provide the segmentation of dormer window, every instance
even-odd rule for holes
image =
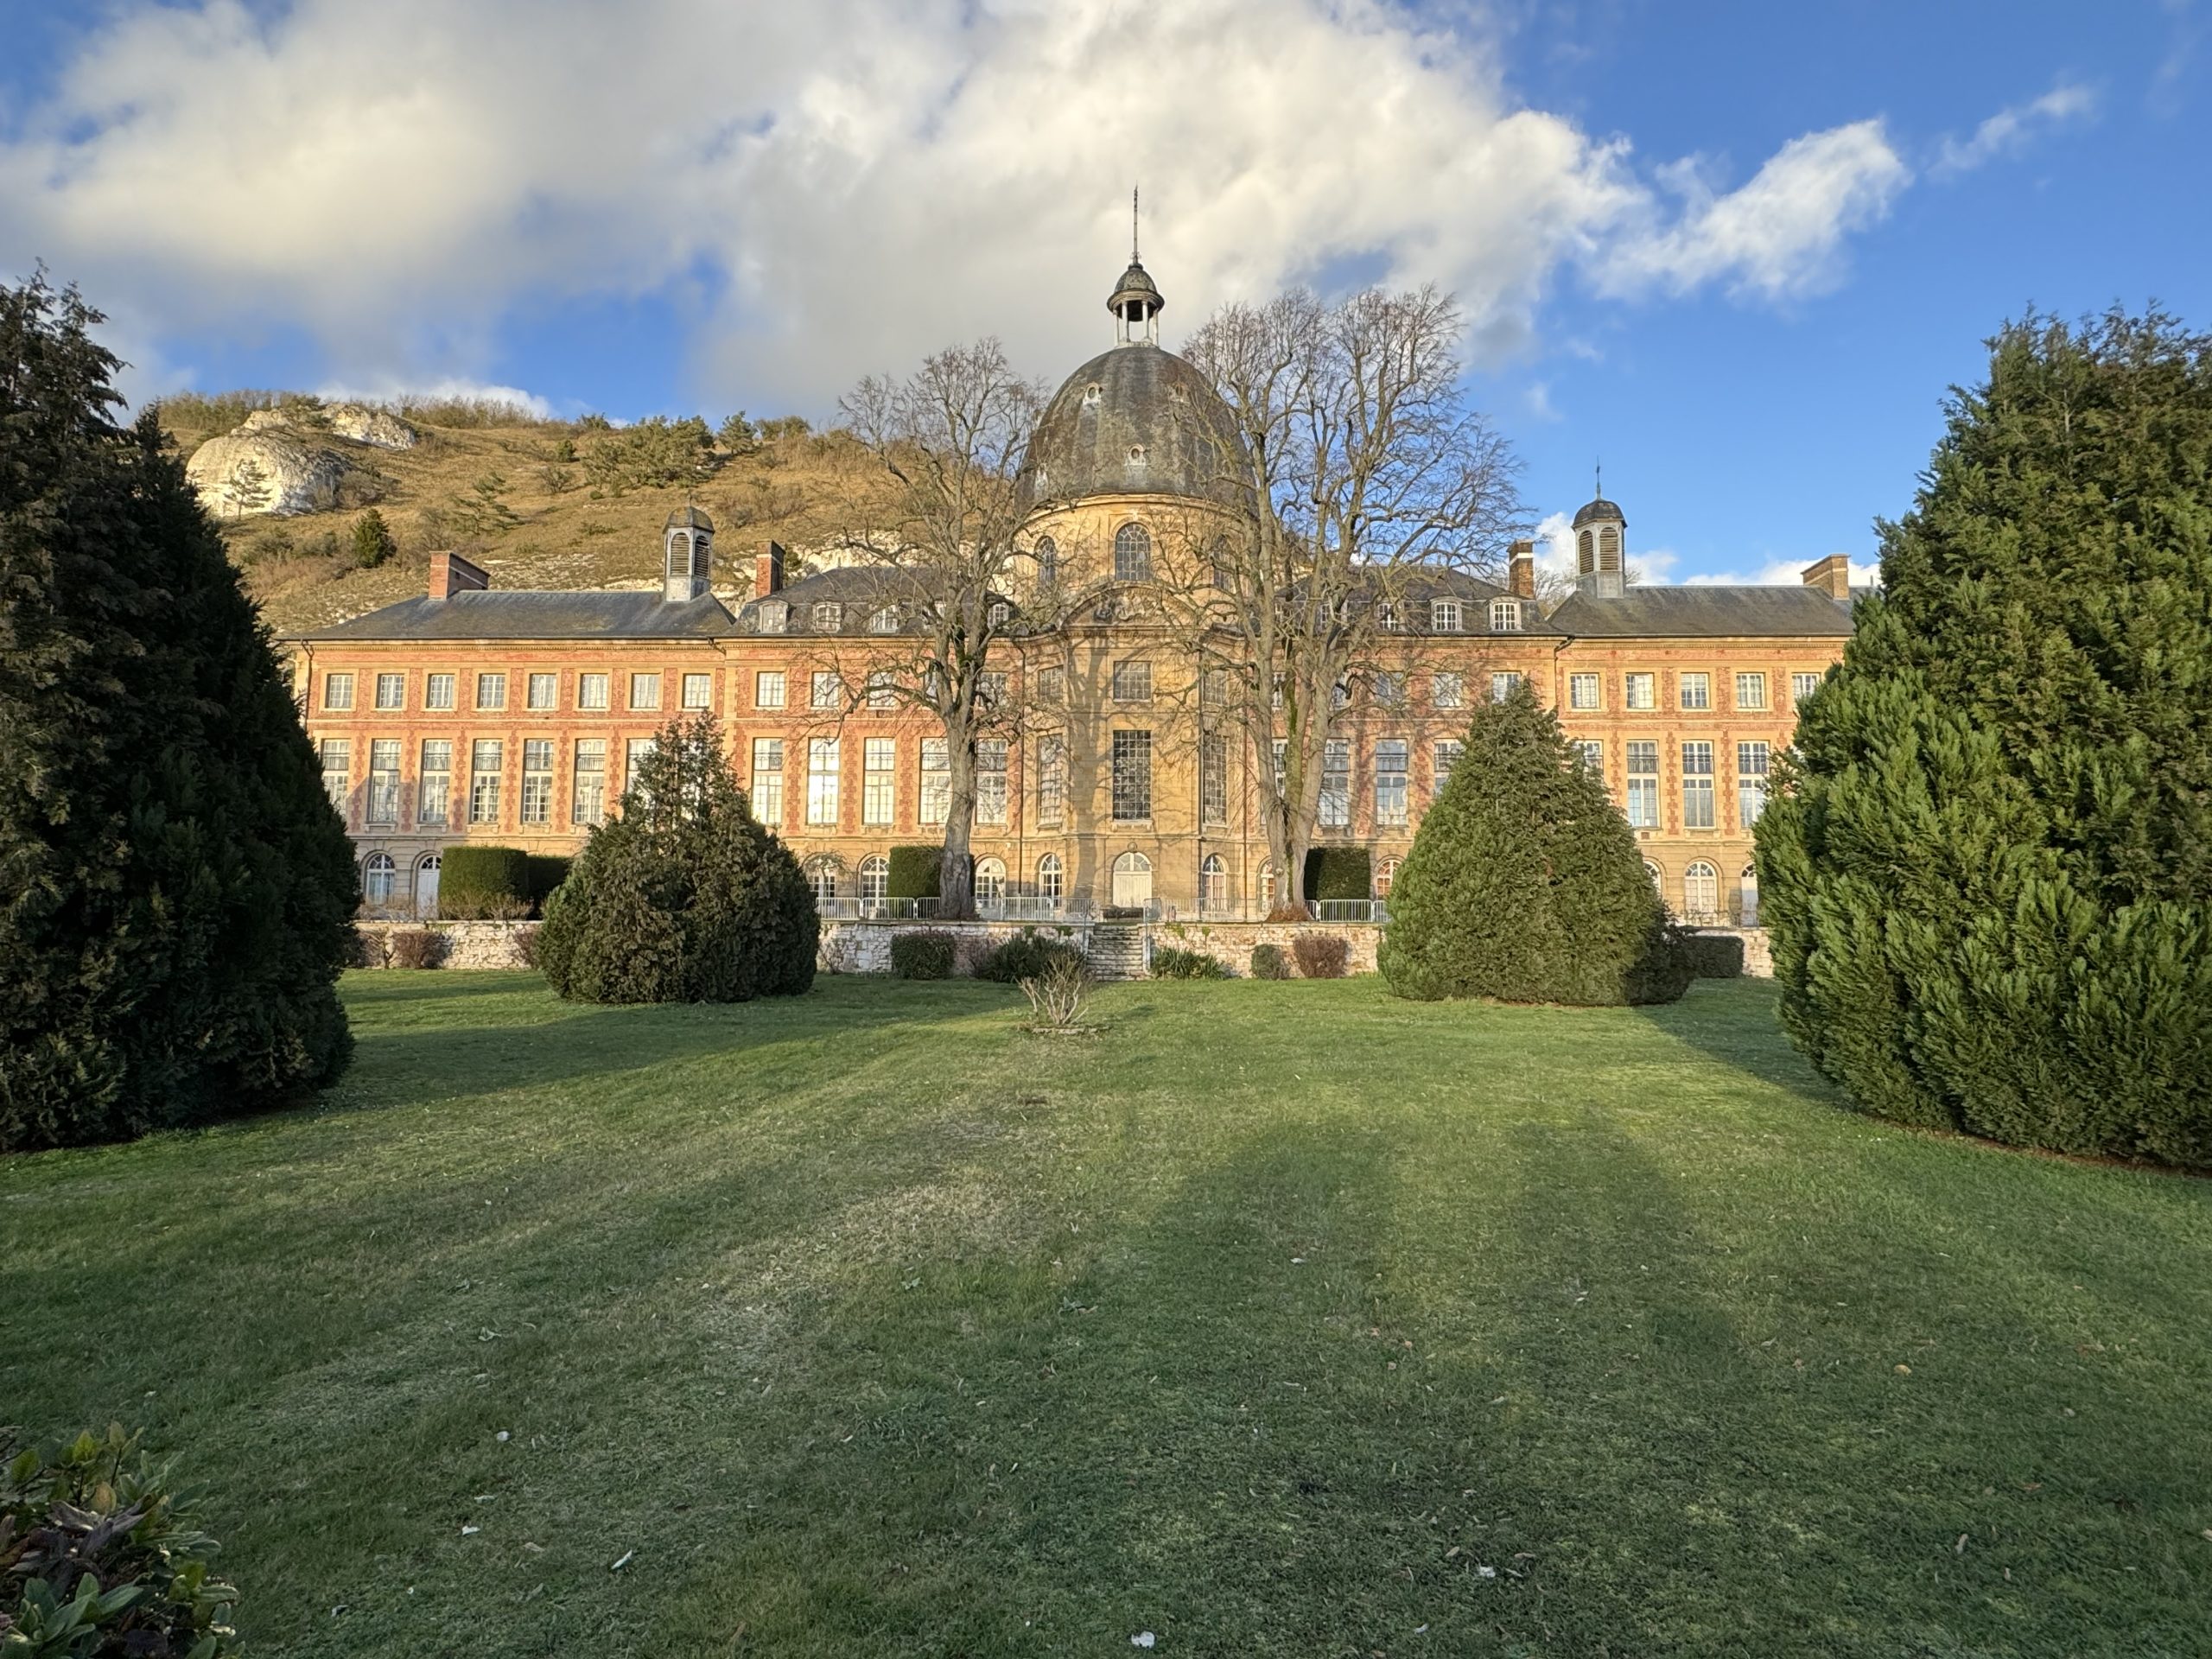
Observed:
[[[1459,632],[1462,628],[1461,608],[1459,601],[1451,600],[1432,601],[1430,609],[1432,631],[1437,632]]]
[[[871,613],[869,619],[869,632],[875,634],[892,634],[899,632],[900,621],[899,607],[894,603],[877,607]]]
[[[813,605],[811,612],[811,626],[815,632],[824,633],[838,632],[842,626],[842,606],[837,601],[820,601]]]
[[[1490,611],[1490,627],[1492,632],[1518,632],[1522,626],[1522,613],[1520,601],[1510,599],[1501,599],[1491,601]]]
[[[1013,608],[1010,603],[1004,600],[994,600],[987,608],[987,625],[994,630],[1001,629],[1007,626],[1013,616]]]
[[[782,634],[787,631],[788,625],[789,606],[785,601],[766,601],[759,606],[757,613],[760,632],[769,634]]]
[[[1401,631],[1400,610],[1394,601],[1385,601],[1378,603],[1376,614],[1378,627],[1382,631],[1394,632]]]

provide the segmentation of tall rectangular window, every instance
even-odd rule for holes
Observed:
[[[1659,823],[1659,769],[1657,741],[1628,741],[1625,750],[1627,781],[1626,817],[1632,828],[1656,829]]]
[[[920,743],[918,808],[918,821],[923,824],[943,825],[950,817],[950,784],[949,745],[946,738],[924,738]]]
[[[556,706],[558,680],[556,673],[534,672],[528,674],[526,684],[526,708],[531,710],[550,710]]]
[[[1039,701],[1048,705],[1058,705],[1065,697],[1065,673],[1063,669],[1056,667],[1039,669],[1037,680],[1037,691]]]
[[[843,708],[844,696],[841,677],[836,671],[817,671],[810,675],[810,706],[817,710],[836,710]]]
[[[626,766],[624,786],[626,794],[635,793],[641,804],[648,804],[651,798],[650,792],[640,781],[640,772],[645,762],[657,749],[657,739],[651,737],[628,739],[626,745]]]
[[[1230,675],[1226,668],[1211,667],[1202,671],[1200,680],[1200,699],[1203,705],[1216,708],[1225,706],[1229,700]]]
[[[324,739],[320,745],[321,774],[326,793],[342,816],[346,811],[350,780],[350,743],[345,739]]]
[[[1040,825],[1057,826],[1062,822],[1066,787],[1066,756],[1064,739],[1057,734],[1039,737],[1038,751],[1038,819]]]
[[[998,670],[982,672],[977,680],[977,695],[980,704],[988,709],[1003,707],[1007,701],[1008,675]]]
[[[872,737],[865,740],[863,748],[863,798],[862,823],[870,826],[888,826],[895,821],[895,792],[896,742],[893,738]]]
[[[810,825],[835,826],[839,815],[839,740],[833,738],[816,738],[809,740],[806,808],[806,821]]]
[[[1432,795],[1440,795],[1464,751],[1464,742],[1455,740],[1439,741],[1433,745]]]
[[[375,708],[379,710],[397,710],[404,707],[404,674],[387,672],[377,674],[375,688]]]
[[[983,738],[977,741],[976,760],[976,821],[987,825],[1002,825],[1007,823],[1008,808],[1007,772],[1008,745],[1004,738]]]
[[[595,825],[604,821],[607,799],[607,745],[605,738],[580,739],[575,743],[572,798],[572,821],[578,825]]]
[[[1491,696],[1492,702],[1503,702],[1511,696],[1523,683],[1525,677],[1521,673],[1515,671],[1499,671],[1491,674]]]
[[[1624,677],[1624,708],[1632,711],[1647,711],[1656,709],[1656,675],[1649,671],[1628,672]]]
[[[418,823],[445,826],[449,818],[453,745],[450,740],[425,740],[421,746],[418,790]]]
[[[450,711],[455,708],[455,676],[452,673],[429,673],[425,678],[424,706],[428,709],[436,711]]]
[[[711,676],[706,673],[693,672],[683,674],[681,684],[681,707],[687,710],[704,710],[711,706]]]
[[[1397,708],[1402,705],[1405,696],[1403,675],[1398,672],[1384,671],[1375,673],[1371,683],[1371,694],[1375,702],[1386,708]]]
[[[376,739],[371,744],[369,788],[366,816],[368,823],[394,825],[399,821],[401,746],[398,739]]]
[[[1284,794],[1287,787],[1287,758],[1288,744],[1286,739],[1278,738],[1272,741],[1272,769],[1274,791],[1278,798]]]
[[[1408,821],[1408,747],[1402,740],[1384,740],[1377,742],[1375,748],[1375,790],[1376,816],[1377,825],[1403,827]]]
[[[752,744],[751,804],[757,820],[766,825],[780,825],[783,817],[784,771],[785,764],[784,744],[781,739],[755,738]]]
[[[1342,829],[1349,826],[1351,820],[1351,746],[1349,740],[1325,740],[1317,821],[1322,828]]]
[[[577,707],[580,710],[604,711],[608,709],[610,703],[610,677],[607,673],[579,673],[577,679]]]
[[[1602,777],[1604,767],[1604,744],[1602,740],[1574,740],[1570,742],[1580,764],[1595,775]]]
[[[1790,676],[1793,703],[1801,703],[1818,690],[1825,677],[1823,672],[1796,671]]]
[[[1699,711],[1711,709],[1710,675],[1698,671],[1684,671],[1678,677],[1679,706],[1682,710]]]
[[[504,767],[504,747],[501,740],[477,740],[471,745],[471,769],[468,821],[473,823],[497,823],[500,812],[500,797]]]
[[[1112,732],[1111,767],[1111,816],[1116,822],[1139,822],[1149,820],[1152,815],[1152,733],[1148,730],[1121,730]]]
[[[760,709],[780,709],[785,707],[785,674],[781,671],[759,671],[755,677],[755,706]]]
[[[480,710],[493,711],[505,709],[506,706],[506,676],[502,672],[477,674],[475,680],[475,708]]]
[[[1112,700],[1118,702],[1145,702],[1150,700],[1152,693],[1150,663],[1137,659],[1116,663],[1112,669],[1110,689]]]
[[[1681,750],[1684,828],[1693,830],[1715,828],[1713,762],[1713,746],[1709,741],[1684,741]]]
[[[1755,824],[1764,809],[1770,760],[1770,744],[1764,741],[1738,741],[1737,757],[1738,817],[1740,827],[1748,830]]]
[[[1228,822],[1228,738],[1221,732],[1207,732],[1201,735],[1199,779],[1199,822],[1208,826],[1223,825]]]
[[[889,670],[875,670],[868,674],[866,683],[866,706],[872,712],[889,712],[897,710],[899,704],[894,672]]]
[[[545,824],[550,822],[554,780],[553,742],[550,740],[524,740],[518,822],[526,824]]]
[[[1432,702],[1438,709],[1456,709],[1464,707],[1465,696],[1464,674],[1457,671],[1440,671],[1433,676],[1432,683]]]
[[[332,672],[325,675],[322,708],[327,710],[341,711],[353,709],[354,698],[354,676],[350,672]]]
[[[657,711],[661,706],[661,676],[657,672],[632,672],[629,677],[627,708],[634,711]]]
[[[1595,672],[1576,672],[1569,676],[1569,706],[1572,710],[1592,711],[1599,709],[1601,702],[1601,676]]]
[[[1767,676],[1762,671],[1737,672],[1734,677],[1735,708],[1739,710],[1764,710],[1767,707]]]

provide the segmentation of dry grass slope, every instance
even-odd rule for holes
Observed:
[[[399,408],[422,436],[414,448],[393,452],[334,442],[359,468],[334,511],[286,518],[251,518],[223,526],[232,556],[273,628],[281,634],[335,623],[421,592],[430,553],[452,547],[486,567],[501,588],[648,588],[658,580],[659,533],[667,513],[690,499],[713,514],[720,531],[718,592],[728,602],[749,594],[752,553],[772,537],[798,556],[880,523],[881,479],[863,451],[843,435],[783,432],[734,452],[717,444],[704,477],[692,484],[595,493],[581,459],[608,435],[579,423],[543,420],[516,406],[457,400]],[[164,401],[160,417],[186,457],[205,440],[232,429],[255,408],[290,406],[312,421],[316,400],[290,392],[244,391]],[[350,547],[353,523],[370,505],[381,513],[397,540],[398,556],[374,569],[356,569]],[[480,508],[479,486],[490,474],[501,480],[493,493],[505,514]]]

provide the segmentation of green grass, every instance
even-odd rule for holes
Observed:
[[[1710,982],[1668,1010],[1572,1012],[1399,1004],[1378,983],[1138,983],[1102,995],[1103,1037],[1046,1042],[1016,1030],[1016,998],[996,987],[839,979],[783,1006],[604,1010],[560,1006],[531,976],[390,973],[350,979],[358,1063],[322,1109],[115,1148],[0,1163],[0,1414],[43,1434],[121,1418],[200,1482],[258,1655],[1108,1655],[1149,1629],[1168,1655],[2202,1655],[2212,1603],[2212,1185],[1913,1135],[1840,1110],[1777,1036],[1769,986]]]

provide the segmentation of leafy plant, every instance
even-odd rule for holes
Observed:
[[[1281,946],[1271,943],[1261,943],[1253,948],[1249,961],[1249,973],[1254,979],[1283,981],[1293,977],[1289,961]]]
[[[1300,933],[1292,939],[1292,953],[1301,977],[1311,979],[1335,979],[1345,976],[1349,955],[1347,940],[1338,935]]]
[[[893,976],[912,980],[943,980],[953,976],[957,957],[957,941],[951,933],[938,929],[897,933],[891,942],[890,957]]]
[[[117,1425],[100,1438],[87,1432],[66,1446],[17,1448],[18,1429],[0,1427],[0,1654],[40,1659],[219,1659],[237,1650],[230,1619],[237,1590],[210,1573],[216,1541],[190,1525],[187,1504],[170,1487],[167,1471],[149,1465],[134,1435]]]
[[[1211,955],[1197,950],[1172,946],[1155,948],[1152,957],[1151,973],[1154,978],[1177,980],[1217,980],[1230,977],[1228,969]]]

